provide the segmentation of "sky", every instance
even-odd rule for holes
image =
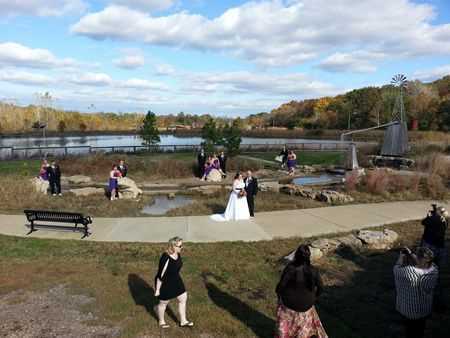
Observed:
[[[52,98],[49,104],[56,108],[86,112],[142,112],[151,110],[158,114],[179,113],[209,113],[216,116],[234,117],[272,110],[284,102],[334,95],[365,86],[378,86],[389,83],[393,74],[402,73],[410,79],[418,79],[426,82],[450,74],[450,0],[415,1],[411,0],[260,0],[43,0],[0,0],[0,100],[21,105],[41,104],[40,95],[48,91]]]

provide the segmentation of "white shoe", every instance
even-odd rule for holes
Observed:
[[[59,193],[58,196],[62,197],[63,196],[62,193]]]
[[[58,196],[56,194],[52,194],[52,196]]]

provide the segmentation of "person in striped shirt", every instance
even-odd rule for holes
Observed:
[[[402,249],[399,257],[393,269],[395,281],[396,293],[396,309],[402,316],[404,320],[407,338],[420,338],[424,336],[426,321],[431,315],[433,303],[433,291],[436,285],[438,278],[438,268],[433,264],[434,254],[429,248],[419,247],[414,255],[408,248]]]

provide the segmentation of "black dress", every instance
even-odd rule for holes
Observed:
[[[160,259],[158,272],[155,278],[155,288],[156,286],[156,279],[160,279],[162,282],[158,299],[165,301],[175,298],[181,295],[186,292],[184,284],[179,273],[183,265],[181,256],[179,255],[177,260],[173,259],[168,253],[163,253]],[[163,276],[161,277],[164,267],[168,260],[169,262],[167,268]]]

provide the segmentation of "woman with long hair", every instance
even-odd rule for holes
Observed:
[[[158,317],[159,325],[161,328],[165,329],[170,327],[165,321],[164,315],[168,304],[170,300],[176,298],[178,301],[178,310],[180,318],[180,327],[194,327],[194,322],[187,320],[186,314],[187,294],[183,281],[180,275],[180,271],[183,265],[181,256],[180,254],[183,248],[183,243],[182,239],[178,237],[174,237],[169,240],[167,251],[165,251],[160,258],[158,271],[155,277],[155,296],[159,299],[159,303],[155,308]]]
[[[323,289],[322,282],[318,270],[311,265],[310,259],[311,255],[308,245],[300,245],[296,251],[292,262],[287,265],[276,288],[276,292],[278,296],[277,323],[277,338],[308,338],[313,337],[322,338],[326,338],[327,336],[314,305]]]
[[[121,177],[121,173],[118,169],[117,165],[113,165],[109,177],[109,190],[111,195],[110,200],[112,201],[116,199],[116,195],[118,190],[118,178]]]

